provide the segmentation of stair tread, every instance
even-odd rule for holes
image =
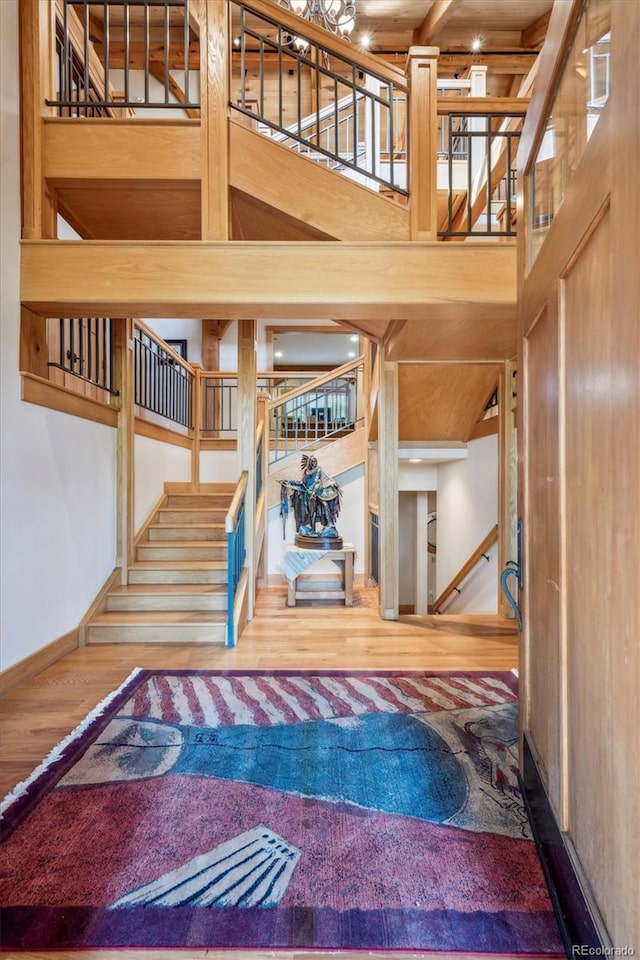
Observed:
[[[222,623],[226,622],[226,612],[206,611],[109,611],[93,616],[88,626],[128,625],[187,624],[199,624]]]
[[[137,560],[130,565],[130,569],[153,570],[160,570],[175,569],[179,570],[194,569],[227,569],[227,564],[226,560],[150,560],[143,561]]]
[[[176,547],[180,549],[192,547],[202,548],[203,547],[209,548],[214,547],[226,547],[227,543],[226,539],[224,540],[186,540],[182,541],[170,540],[163,540],[143,541],[139,542],[137,546],[147,548],[151,547],[156,548]]]
[[[141,595],[167,594],[174,595],[206,595],[211,594],[226,593],[227,588],[226,584],[201,584],[197,583],[191,584],[137,584],[121,585],[109,591],[109,595],[128,595],[132,596]]]
[[[218,527],[224,530],[224,521],[218,521],[204,522],[200,523],[196,522],[159,521],[148,525],[147,529],[209,529]]]

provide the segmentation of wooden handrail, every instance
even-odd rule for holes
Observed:
[[[241,506],[242,500],[246,493],[248,482],[248,471],[246,470],[241,473],[240,478],[230,505],[229,510],[225,518],[225,531],[227,534],[235,532],[238,514]]]
[[[185,369],[193,376],[195,376],[195,371],[193,366],[186,361],[164,340],[143,321],[139,319],[134,319],[134,326],[140,329],[147,336],[165,351],[174,360]]]
[[[474,567],[485,552],[490,547],[498,540],[498,525],[496,524],[487,535],[447,586],[437,598],[432,607],[432,613],[437,613],[443,604],[460,584]]]
[[[279,23],[294,36],[298,36],[317,45],[329,54],[354,63],[359,68],[383,80],[391,82],[399,89],[406,92],[408,88],[404,72],[368,53],[362,51],[313,23],[283,8],[273,0],[241,0],[243,6],[257,15]]]
[[[364,356],[361,356],[316,378],[311,381],[280,396],[268,402],[268,410],[270,411],[284,403],[304,395],[310,391],[310,388],[315,389],[333,380],[341,377],[355,369],[364,363]]]
[[[258,447],[263,436],[264,430],[264,420],[261,420],[257,426],[256,435],[256,448]]]
[[[514,116],[526,116],[529,100],[529,96],[518,96],[516,97],[461,97],[453,99],[439,97],[437,101],[437,109],[438,115],[458,114],[471,116],[488,114]]]

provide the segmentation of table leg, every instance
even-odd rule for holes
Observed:
[[[288,579],[287,584],[287,607],[296,607],[296,584],[297,580],[292,581]]]
[[[345,606],[353,606],[353,587],[354,565],[354,556],[353,552],[345,553],[344,564],[344,579],[345,601]]]

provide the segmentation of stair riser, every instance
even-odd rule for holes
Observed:
[[[148,538],[150,542],[157,540],[173,540],[177,541],[186,540],[201,540],[203,541],[223,539],[225,535],[224,528],[220,525],[214,526],[204,529],[196,528],[189,526],[170,526],[164,524],[148,528]]]
[[[161,570],[150,570],[130,568],[129,573],[129,584],[223,584],[227,582],[227,570],[200,570],[196,569],[178,570],[165,569]]]
[[[225,643],[226,628],[224,624],[196,625],[178,625],[147,624],[143,625],[119,625],[109,626],[105,625],[87,626],[87,643],[134,643],[138,642],[157,643]]]
[[[182,547],[178,545],[174,546],[156,546],[149,544],[139,544],[136,551],[136,558],[140,561],[205,560],[225,560],[227,555],[227,547],[201,546]]]
[[[197,595],[181,594],[177,595],[161,594],[130,596],[119,596],[115,595],[107,597],[106,606],[106,612],[119,611],[220,611],[226,610],[227,600],[226,593],[209,595],[205,594]]]
[[[209,494],[195,495],[169,495],[162,509],[180,508],[178,507],[201,509],[218,509],[227,511],[232,499],[231,495],[221,495]]]
[[[227,511],[226,509],[212,510],[178,510],[162,509],[158,511],[157,522],[170,524],[174,523],[178,524],[189,523],[218,523],[223,525]]]

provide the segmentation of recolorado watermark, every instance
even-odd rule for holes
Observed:
[[[635,948],[629,946],[617,947],[613,947],[603,946],[595,947],[584,945],[572,945],[572,957],[632,957],[636,956]]]

